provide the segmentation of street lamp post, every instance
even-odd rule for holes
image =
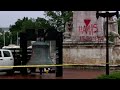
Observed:
[[[5,30],[3,35],[4,43],[4,47],[5,45],[5,41],[6,43],[5,38]]]
[[[112,16],[116,15],[117,19],[119,15],[119,12],[117,11],[113,13],[106,12],[104,13],[99,13],[97,10],[96,17],[98,20],[99,16],[104,17],[105,18],[106,16],[106,75],[109,75],[109,44],[108,40],[109,42],[108,29],[108,18],[112,17]]]
[[[18,44],[18,31],[17,33],[17,46]]]

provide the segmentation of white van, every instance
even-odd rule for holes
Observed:
[[[2,66],[13,66],[14,64],[14,59],[11,51],[9,50],[4,49],[0,49],[0,71],[5,71],[10,74],[14,72],[13,69],[13,67],[2,68]]]

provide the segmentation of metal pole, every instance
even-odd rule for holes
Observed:
[[[18,31],[17,33],[17,46],[18,44]]]
[[[12,44],[12,32],[11,35],[11,39],[10,43]]]
[[[5,30],[4,32],[3,38],[4,40],[4,47],[5,45]]]
[[[52,49],[51,48],[52,47],[51,44],[52,45],[50,40],[50,54],[51,55],[52,50],[51,52]]]
[[[106,17],[106,75],[109,75],[109,44],[108,40],[109,42],[108,29],[108,18],[113,16],[116,15],[118,19],[119,14],[118,10],[116,13],[109,13],[108,11],[105,13],[98,13],[98,12],[97,10],[96,17],[97,18],[99,18],[99,16],[104,17]]]
[[[106,18],[106,75],[109,75],[109,43],[108,40],[109,42],[108,29],[108,15]],[[106,12],[106,14],[109,14],[109,12]]]
[[[63,44],[62,46],[63,40],[63,33],[61,32],[59,32],[59,34],[56,40],[56,46],[58,49],[57,48],[58,52],[58,54],[57,52],[58,56],[57,54],[58,58],[56,58],[56,64],[63,64],[63,49],[62,51],[63,48]],[[63,66],[56,66],[56,77],[62,77],[63,75]]]

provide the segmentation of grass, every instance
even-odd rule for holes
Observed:
[[[113,72],[108,75],[102,75],[96,78],[99,79],[120,79],[120,71],[116,71],[114,72]]]

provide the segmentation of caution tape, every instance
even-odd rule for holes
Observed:
[[[105,66],[106,63],[103,64],[105,65],[98,64],[100,65],[90,64],[59,64],[45,65],[25,65],[11,66],[0,66],[0,68],[14,68],[17,67],[15,68],[19,67],[17,68],[22,67],[27,67],[25,68],[29,67],[27,68],[33,67],[37,67],[35,68],[42,67],[50,67],[63,66]],[[112,66],[119,66],[117,65],[109,65]]]
[[[20,67],[50,67],[63,66],[68,66],[79,65],[81,64],[61,64],[55,65],[57,64],[53,64],[51,65],[24,65],[12,66],[0,66],[0,68],[7,68]]]

